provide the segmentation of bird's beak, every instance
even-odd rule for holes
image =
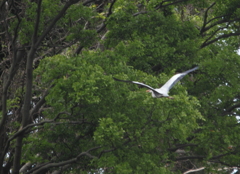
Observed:
[[[170,99],[174,99],[174,97],[169,96],[168,98]]]
[[[146,90],[146,92],[150,92],[150,90]]]

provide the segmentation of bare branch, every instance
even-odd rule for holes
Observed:
[[[112,149],[106,150],[101,151],[99,155],[98,156],[99,159],[102,155],[102,154],[110,152],[116,150],[116,148],[110,148]]]
[[[178,145],[177,146],[173,148],[169,148],[168,150],[170,151],[174,151],[173,152],[177,150],[185,147],[194,146],[199,146],[197,144],[189,143],[188,144],[184,144]]]
[[[116,1],[117,0],[113,0],[113,1],[110,6],[106,17],[108,17],[112,14],[112,10],[113,6]],[[106,26],[105,21],[106,23],[106,18],[102,23],[99,29],[97,29],[97,33],[100,33]]]
[[[37,36],[39,25],[40,18],[41,12],[41,8],[42,0],[38,0],[37,7],[38,7],[37,10],[37,15],[35,25],[34,27],[34,31],[32,37],[32,43],[35,43],[37,40]]]
[[[109,8],[107,16],[108,17],[112,14],[112,10],[114,3],[115,5],[116,0],[113,0]]]
[[[28,162],[20,168],[19,172],[22,173],[28,170],[28,168],[33,164],[30,162]]]
[[[30,114],[31,117],[33,117],[33,116],[45,102],[45,97],[48,95],[49,91],[49,89],[54,85],[51,85],[44,93],[41,97],[41,98],[38,102],[35,107],[31,109]]]
[[[228,24],[228,25],[232,22],[239,21],[240,19],[240,18],[235,18],[231,20],[229,20],[225,17],[227,16],[223,16],[220,18],[224,18],[212,24],[207,27],[204,28],[202,32],[202,33],[212,28],[217,25],[222,24],[227,22]]]
[[[240,33],[228,33],[230,34],[225,34],[218,37],[208,42],[202,44],[201,47],[202,48],[203,48],[221,39],[230,37],[231,36],[239,36],[240,34]]]
[[[65,15],[65,13],[69,7],[73,4],[78,2],[80,0],[70,0],[72,1],[68,1],[65,5],[48,26],[46,28],[42,34],[38,39],[35,45],[35,48],[37,48],[46,36],[51,30],[60,18]]]
[[[233,154],[237,152],[234,151],[233,152],[229,152],[224,154],[218,155],[211,158],[210,157],[210,161],[213,160],[218,159],[227,155]]]
[[[5,4],[7,0],[3,0],[1,3],[0,8],[3,9],[6,4]]]
[[[83,3],[84,7],[85,6],[92,2],[94,2],[94,0],[88,0],[84,2]]]
[[[234,22],[240,20],[240,18],[235,18],[231,20],[229,20],[229,17],[233,16],[232,15],[232,13],[226,15],[218,16],[217,16],[213,18],[208,21],[207,22],[208,13],[209,9],[213,7],[216,3],[215,1],[214,3],[209,6],[205,12],[204,18],[204,22],[202,27],[200,31],[201,35],[202,34],[215,26],[221,24],[226,23],[230,24],[228,23]],[[211,23],[213,21],[217,19],[219,19],[219,20],[213,23],[207,27],[206,26],[206,25]],[[223,26],[222,28],[224,28]]]
[[[12,45],[14,53],[16,53],[17,49],[15,43],[16,45],[16,41],[18,36],[19,28],[21,21],[21,20],[18,14],[16,14],[16,16],[18,20],[18,22],[16,28],[14,30],[14,37],[12,41]],[[10,35],[9,38],[11,38]]]
[[[0,23],[4,23],[4,22],[9,20],[12,19],[16,18],[16,16],[12,16],[10,17],[9,17],[5,19],[4,18],[1,22],[0,20]],[[2,33],[1,32],[1,34],[2,34]]]
[[[165,7],[176,4],[187,1],[189,0],[180,0],[169,3],[165,5],[162,4],[169,1],[166,1],[168,0],[164,1],[163,1],[159,4],[161,5],[158,5],[155,9],[157,10],[161,8]]]
[[[217,29],[204,41],[205,42],[201,45],[207,44],[206,43],[214,37],[218,31],[222,30],[226,27],[221,27]]]
[[[184,157],[180,157],[175,159],[175,161],[187,160],[190,159],[203,159],[207,157],[205,156],[186,156]],[[236,152],[237,151],[233,151],[231,152],[227,152],[229,153],[222,154],[215,156],[214,156],[207,161],[214,162],[214,160],[219,159],[223,157],[231,154],[235,154]]]
[[[223,116],[229,113],[233,110],[237,108],[240,108],[240,103],[239,103],[237,104],[236,104],[226,109],[222,114],[222,116]]]
[[[166,7],[172,5],[180,3],[185,1],[189,1],[187,0],[181,0],[169,3],[165,5],[162,5],[166,2],[171,2],[168,0],[164,0],[166,1],[162,1],[162,2],[154,8],[157,10],[158,10],[158,9]],[[143,12],[138,12],[133,14],[133,16],[137,16],[141,14],[145,14],[150,12],[148,11],[141,11]]]
[[[200,31],[200,33],[204,33],[203,32],[207,23],[208,12],[210,9],[211,8],[217,3],[215,2],[209,6],[205,12],[204,16],[204,20],[202,28]]]
[[[72,159],[57,163],[51,163],[44,166],[40,168],[34,172],[33,173],[33,174],[37,174],[42,172],[43,170],[48,169],[53,167],[57,167],[62,166],[69,164],[74,163],[79,160],[82,156],[86,156],[92,159],[97,158],[97,157],[90,154],[89,152],[101,148],[101,146],[97,146],[97,147],[92,148],[85,152],[80,153],[77,157],[73,158]]]
[[[80,45],[77,49],[76,48],[75,54],[78,54],[76,55],[80,54],[81,51],[84,47]]]
[[[41,164],[35,167],[27,172],[26,173],[26,174],[30,174],[34,171],[44,166],[46,166],[46,165],[51,163],[52,162],[47,162],[42,164]]]
[[[184,157],[179,157],[174,160],[177,161],[192,159],[203,159],[206,157],[204,156],[186,156]]]
[[[143,12],[138,12],[133,14],[133,16],[137,16],[141,14],[145,14],[149,12],[147,11],[141,11]]]
[[[105,25],[106,20],[107,19],[105,19],[97,30],[97,33],[99,33],[106,28],[106,23]],[[107,17],[109,17],[112,13],[112,9],[116,1],[117,0],[113,0],[108,10],[108,12],[106,16]],[[84,47],[80,45],[77,49],[76,48],[75,54],[79,54],[83,48]],[[83,3],[83,5],[85,5],[93,1],[90,0]]]
[[[56,117],[52,120],[47,120],[37,123],[29,124],[20,130],[7,140],[5,147],[3,151],[4,153],[2,154],[5,154],[9,146],[10,142],[26,131],[28,129],[32,127],[33,127],[46,124],[47,123],[53,123],[58,119],[60,115],[65,114],[70,115],[69,113],[65,112],[61,112],[59,113],[58,113]],[[0,157],[2,158],[4,157]],[[2,160],[4,159],[0,159]]]
[[[207,22],[205,23],[208,24],[213,21],[220,18],[223,18],[225,16],[217,16],[211,19]]]

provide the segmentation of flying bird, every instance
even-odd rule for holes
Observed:
[[[168,95],[169,90],[179,81],[186,75],[191,72],[196,70],[200,67],[196,67],[194,68],[181,73],[176,74],[173,76],[160,88],[155,89],[150,86],[140,82],[135,81],[121,80],[114,77],[113,78],[114,80],[124,82],[136,84],[149,89],[149,90],[146,91],[151,93],[153,98],[157,98],[166,97],[172,99],[174,98]]]

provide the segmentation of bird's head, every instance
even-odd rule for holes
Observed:
[[[152,90],[146,90],[146,92],[152,93]]]
[[[152,97],[155,98],[156,98],[156,97],[153,91],[151,90],[147,90],[145,91],[151,93]]]

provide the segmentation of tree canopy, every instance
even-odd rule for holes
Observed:
[[[96,173],[188,173],[199,171],[206,173],[223,173],[239,167],[240,153],[240,129],[238,120],[240,104],[240,86],[239,79],[240,57],[237,53],[240,46],[240,2],[236,0],[132,0],[72,0],[66,1],[34,0],[30,1],[22,0],[2,0],[0,4],[0,94],[1,98],[0,107],[0,174],[24,174]],[[170,94],[175,99],[161,98],[154,98],[142,88],[136,85],[114,81],[113,77],[121,79],[143,82],[155,88],[161,87],[174,73],[185,71],[199,65],[199,69],[187,75],[171,89]]]

